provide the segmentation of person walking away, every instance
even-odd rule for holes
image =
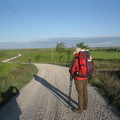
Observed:
[[[32,58],[30,56],[28,60],[30,64],[32,62]]]
[[[69,71],[72,76],[74,80],[75,86],[77,91],[78,97],[78,109],[75,110],[75,112],[80,112],[80,113],[86,110],[87,109],[88,101],[88,94],[87,90],[88,80],[89,78],[86,72],[86,67],[85,63],[86,59],[82,59],[80,58],[80,54],[83,54],[83,57],[84,55],[83,53],[87,50],[85,50],[80,48],[76,48],[74,52],[72,53],[75,55],[73,61],[72,59],[72,63],[71,63]],[[92,57],[90,56],[87,57],[89,58],[87,59],[92,60]]]

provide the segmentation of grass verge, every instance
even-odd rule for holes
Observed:
[[[33,74],[37,73],[37,68],[32,64],[14,64],[0,63],[0,67],[3,69],[0,69],[1,74],[0,75],[0,108],[6,104],[14,95],[18,93],[21,88],[25,85],[33,78]]]
[[[114,106],[120,110],[120,75],[119,77],[120,73],[120,70],[116,71],[110,71],[112,72],[108,71],[105,71],[95,72],[91,80],[90,79],[90,84],[96,86],[102,95],[106,97],[104,98],[107,98],[109,104],[113,106]]]

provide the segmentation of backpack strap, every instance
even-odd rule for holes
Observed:
[[[80,51],[78,55],[78,59],[79,71],[80,69]]]
[[[76,57],[72,60],[69,71],[71,74],[72,70],[72,69],[75,63],[76,59]]]

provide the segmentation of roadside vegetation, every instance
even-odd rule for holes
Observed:
[[[0,50],[0,61],[17,55],[18,53],[23,55],[19,58],[12,61],[12,62],[16,62],[16,64],[7,64],[0,63],[0,73],[0,100],[0,105],[3,100],[2,96],[4,96],[3,93],[7,93],[6,92],[9,88],[9,87],[13,86],[17,88],[17,90],[21,90],[20,89],[23,85],[22,83],[26,84],[31,79],[33,74],[37,72],[36,68],[31,64],[20,64],[23,63],[29,63],[29,58],[31,58],[31,62],[34,63],[42,63],[55,64],[69,67],[70,64],[73,57],[73,56],[72,52],[74,48],[67,48],[64,43],[60,42],[61,43],[57,43],[56,48],[40,49],[26,49],[6,50]],[[97,87],[101,94],[107,98],[109,104],[114,106],[118,108],[120,111],[120,47],[103,48],[97,47],[99,48],[90,48],[86,45],[83,43],[80,43],[76,44],[76,47],[81,47],[89,49],[91,54],[93,58],[96,69],[96,70],[90,80],[90,84],[93,85]],[[31,78],[28,80],[25,78]],[[18,86],[16,85],[19,84]]]
[[[31,80],[33,76],[33,74],[37,73],[37,70],[33,64],[14,64],[4,63],[0,63],[0,108],[8,102],[15,94],[19,93],[19,90]]]
[[[90,82],[90,84],[95,86],[99,89],[98,90],[101,94],[102,95],[105,97],[108,102],[108,104],[114,106],[120,110],[120,70],[115,70],[117,71],[96,71],[92,77],[89,82]]]

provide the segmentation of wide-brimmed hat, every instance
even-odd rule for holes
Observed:
[[[75,51],[74,49],[73,54],[79,53],[79,52],[83,50],[80,48],[75,48]]]

